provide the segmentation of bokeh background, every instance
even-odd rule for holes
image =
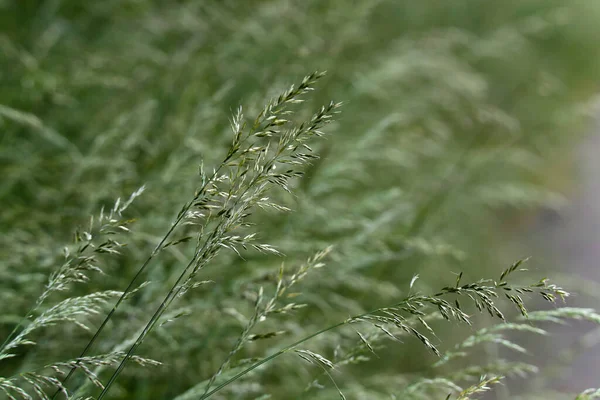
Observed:
[[[335,246],[325,268],[303,282],[301,300],[310,307],[268,323],[267,327],[282,327],[289,334],[251,344],[241,356],[257,357],[336,321],[391,302],[406,293],[412,277],[419,273],[418,289],[430,293],[453,281],[460,270],[468,280],[495,276],[518,258],[533,256],[528,265],[533,278],[549,276],[577,294],[572,304],[596,306],[598,235],[598,138],[591,138],[600,70],[600,5],[597,1],[507,0],[494,2],[479,0],[330,0],[156,1],[0,0],[0,336],[6,336],[35,300],[53,269],[60,265],[62,247],[71,242],[73,230],[101,208],[145,185],[147,190],[128,211],[136,226],[122,257],[104,260],[105,274],[71,290],[79,294],[101,289],[123,289],[198,185],[197,166],[215,167],[231,142],[230,113],[242,104],[249,116],[256,115],[268,99],[314,70],[329,71],[299,112],[302,117],[329,100],[345,102],[340,116],[327,130],[328,138],[313,145],[322,158],[306,170],[306,178],[296,183],[293,197],[280,192],[273,196],[294,210],[290,213],[258,213],[252,217],[262,240],[282,250],[290,267],[329,245]],[[113,394],[115,399],[175,399],[211,376],[227,354],[252,308],[243,291],[279,268],[281,258],[247,252],[242,260],[234,254],[221,254],[204,274],[217,283],[181,300],[177,306],[191,315],[159,329],[144,344],[140,352],[169,364],[163,369],[127,368]],[[491,396],[508,400],[520,392],[526,398],[573,398],[573,394],[600,382],[599,365],[592,351],[594,334],[580,349],[588,358],[562,354],[593,328],[581,322],[558,329],[555,338],[522,338],[539,356],[530,356],[542,369],[538,378],[517,378]],[[349,399],[408,398],[402,391],[416,379],[435,376],[431,366],[435,358],[409,338],[405,344],[393,344],[367,362],[345,367],[334,378]],[[327,379],[307,389],[320,371],[289,355],[269,364],[224,392],[219,398],[336,398],[337,392]],[[161,255],[144,279],[153,282],[115,318],[98,352],[123,344],[148,317],[192,249],[179,246]],[[24,349],[19,358],[0,361],[0,377],[80,353],[90,334],[59,325],[40,334],[38,346]],[[310,348],[331,356],[356,341],[356,333],[341,331],[313,341]],[[447,349],[471,331],[441,324],[440,336]],[[500,357],[496,348],[477,349],[471,362],[482,363]],[[492,322],[482,317],[480,327]]]

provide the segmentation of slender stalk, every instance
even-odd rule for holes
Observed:
[[[138,270],[136,274],[132,279],[129,284],[111,310],[107,315],[94,335],[80,354],[78,358],[84,357],[92,347],[102,332],[105,327],[127,295],[133,288],[135,283],[139,277],[145,270],[151,261],[158,253],[175,228],[181,222],[181,218],[180,216],[155,248],[150,255]],[[63,387],[76,371],[77,365],[72,367],[61,383]],[[54,400],[60,391],[58,388],[52,398]]]
[[[253,364],[252,365],[216,387],[209,392],[203,395],[199,400],[203,400],[208,398],[228,385],[238,379],[264,364],[293,349],[297,346],[319,335],[327,332],[349,323],[350,320],[346,320],[318,331],[295,342],[287,346],[273,354]]]
[[[478,304],[474,297],[469,291],[475,291],[475,295],[479,297],[489,296],[484,292],[491,290],[492,288],[480,286],[478,283],[459,286],[459,281],[457,280],[456,287],[446,287],[432,297],[427,297],[410,295],[398,302],[389,306],[381,307],[375,309],[352,317],[320,330],[301,339],[256,362],[219,385],[212,390],[200,397],[199,400],[203,400],[207,399],[212,395],[258,367],[293,349],[299,345],[319,335],[335,329],[344,325],[363,320],[365,317],[372,316],[380,312],[384,314],[389,314],[388,311],[408,306],[413,302],[417,304],[424,301],[438,308],[440,313],[445,319],[449,319],[449,314],[441,307],[439,303],[430,301],[435,298],[455,294],[465,294]],[[501,318],[503,318],[496,306],[489,300],[490,303],[483,308],[492,313],[492,310],[496,310],[495,315]],[[454,309],[462,314],[453,316],[458,320],[464,322],[469,323],[469,317],[458,308]],[[505,276],[513,272],[520,263],[516,263],[502,274]],[[515,290],[516,289],[505,285],[499,286],[495,283],[493,288],[499,288]],[[417,337],[425,344],[422,335],[418,334]],[[528,287],[531,288],[540,288],[539,284]],[[562,289],[556,288],[558,295]],[[452,307],[448,302],[448,307]],[[440,354],[435,350],[436,354]]]
[[[146,269],[151,261],[160,251],[165,243],[183,219],[194,203],[204,192],[208,184],[217,174],[221,168],[221,166],[214,172],[212,177],[206,181],[193,200],[188,203],[183,207],[178,216],[167,232],[156,246],[131,280],[129,284],[111,310],[107,315],[94,335],[80,354],[78,358],[86,356],[120,305],[131,291],[138,279]],[[76,364],[62,380],[61,384],[63,387],[76,371],[78,364]],[[51,399],[54,400],[61,391],[58,387]],[[231,157],[230,153],[227,158]]]
[[[188,274],[189,270],[211,245],[215,238],[221,232],[219,232],[226,220],[222,218],[209,237],[187,265],[180,275],[143,330],[134,344],[130,348],[126,355],[105,386],[97,400],[103,399],[131,356],[141,344],[147,334],[152,330],[154,326],[171,302],[176,298],[183,288],[180,284],[184,277]],[[264,174],[264,172],[256,175],[240,195],[238,196],[231,209],[235,209],[239,202],[248,191]],[[279,151],[272,159],[268,161],[266,165],[269,166],[274,163],[280,153]],[[269,168],[264,168],[263,171],[268,172]]]
[[[250,180],[244,188],[240,187],[236,188],[237,182],[233,181],[228,199],[235,198],[232,204],[227,208],[227,201],[223,206],[223,210],[218,215],[231,214],[221,219],[201,248],[197,250],[193,258],[184,269],[136,340],[107,383],[97,400],[103,399],[131,356],[141,344],[146,336],[153,328],[171,302],[176,298],[183,288],[180,283],[193,266],[193,270],[187,278],[191,279],[197,271],[203,267],[209,259],[214,247],[218,246],[219,242],[227,231],[228,225],[242,222],[246,215],[239,212],[247,211],[253,206],[252,199],[262,194],[268,188],[268,183],[260,184],[260,180],[269,175],[272,168],[287,148],[289,151],[290,143],[297,140],[303,130],[290,130],[290,135],[280,137],[278,147],[273,156],[267,160],[261,161],[257,158],[251,170],[257,169],[258,171]],[[311,125],[307,127],[305,132],[316,130],[325,123],[328,113],[339,105],[332,102],[328,107],[322,107],[321,111],[311,120]],[[246,194],[258,185],[257,189],[249,199],[244,200]],[[241,192],[234,196],[230,195],[237,190]],[[249,170],[246,170],[237,177],[242,177]],[[240,206],[241,201],[246,201],[247,203]],[[213,256],[219,250],[215,248]]]
[[[100,400],[105,397],[109,389],[117,378],[120,373],[137,348],[139,347],[147,335],[153,328],[160,317],[172,302],[179,294],[183,287],[179,284],[187,274],[190,268],[195,264],[199,257],[208,246],[216,235],[217,230],[215,230],[200,249],[189,262],[155,312],[125,356],[103,389],[97,400]]]
[[[199,400],[205,400],[214,394],[238,379],[264,364],[295,348],[299,345],[315,337],[327,332],[348,324],[363,317],[374,314],[385,309],[397,307],[404,303],[406,303],[407,299],[405,299],[391,306],[377,308],[377,309],[354,316],[306,336],[291,344],[279,350],[275,353],[260,360],[250,366],[217,386],[212,390],[200,397]]]
[[[192,264],[194,263],[195,259],[193,259],[184,270],[175,283],[172,289],[161,303],[148,323],[138,337],[135,343],[130,348],[125,356],[103,389],[97,400],[103,399],[106,395],[109,389],[117,378],[129,359],[141,344],[148,333],[153,328],[160,317],[171,302],[179,293],[182,287],[179,284]],[[179,289],[174,290],[177,286]]]
[[[20,319],[19,323],[15,326],[11,332],[4,341],[0,347],[0,353],[4,350],[8,343],[14,339],[15,335],[20,328],[22,327],[24,322],[30,318],[33,313],[39,306],[39,304],[35,304],[25,315],[25,316]]]

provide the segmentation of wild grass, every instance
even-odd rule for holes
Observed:
[[[45,289],[30,310],[5,341],[1,349],[0,359],[14,358],[19,347],[37,345],[31,338],[34,331],[58,324],[72,323],[88,331],[87,318],[101,313],[110,300],[118,299],[79,356],[71,360],[57,362],[26,371],[21,371],[0,381],[0,388],[10,399],[51,398],[83,398],[87,387],[69,388],[69,380],[78,369],[101,391],[95,399],[105,398],[128,362],[134,361],[143,366],[160,365],[159,362],[136,355],[138,349],[155,328],[173,320],[163,318],[167,310],[189,291],[212,282],[196,278],[224,248],[239,256],[250,248],[266,254],[281,255],[273,246],[256,241],[257,235],[248,220],[255,208],[268,208],[286,212],[288,208],[269,199],[270,191],[276,186],[291,194],[290,182],[303,175],[301,167],[316,158],[307,142],[323,134],[322,127],[330,121],[340,104],[331,102],[303,122],[293,123],[289,118],[295,113],[289,107],[303,102],[302,96],[313,90],[314,83],[325,74],[315,73],[304,78],[298,86],[292,86],[270,102],[248,125],[240,107],[232,119],[233,141],[223,161],[210,175],[200,168],[200,185],[192,198],[183,205],[168,230],[122,292],[110,291],[95,292],[79,297],[68,297],[42,312],[37,312],[53,292],[66,290],[75,284],[87,283],[90,273],[102,273],[97,258],[98,254],[117,255],[122,244],[110,237],[130,230],[121,215],[144,190],[136,190],[123,205],[119,199],[106,215],[103,209],[96,221],[91,218],[88,230],[75,232],[75,253],[65,247],[63,265],[51,275]],[[485,280],[464,284],[460,272],[453,286],[446,286],[433,295],[411,293],[419,275],[411,280],[407,297],[391,305],[355,315],[303,337],[263,358],[251,359],[232,369],[232,362],[238,353],[253,341],[270,339],[285,334],[284,330],[253,333],[256,327],[271,315],[292,313],[306,305],[284,300],[294,294],[289,291],[309,273],[326,265],[322,262],[332,248],[316,253],[288,277],[281,265],[272,295],[266,297],[263,285],[246,295],[253,297],[254,311],[230,351],[210,378],[177,397],[206,399],[236,384],[251,372],[283,355],[293,353],[324,372],[341,398],[347,398],[330,372],[349,361],[355,364],[368,361],[364,349],[375,354],[385,336],[399,342],[404,334],[414,338],[441,359],[435,365],[436,369],[456,358],[466,357],[471,349],[485,343],[492,343],[523,353],[526,349],[502,336],[503,330],[545,334],[544,330],[525,324],[509,323],[495,300],[502,296],[515,305],[526,321],[560,322],[564,319],[584,319],[600,322],[600,317],[591,310],[563,307],[551,311],[528,313],[522,296],[538,292],[546,301],[555,302],[557,297],[564,301],[569,293],[544,279],[528,286],[513,286],[506,279],[520,269],[524,261],[518,261],[500,274],[499,280]],[[122,302],[135,294],[137,278],[151,265],[151,261],[167,248],[183,245],[194,241],[194,250],[187,264],[181,268],[177,278],[143,328],[124,347],[128,350],[90,356],[94,346]],[[471,366],[447,376],[443,375],[416,381],[407,385],[403,395],[417,398],[439,390],[449,392],[447,398],[467,399],[486,391],[510,374],[526,376],[537,371],[533,365],[495,360],[493,364]],[[438,337],[427,320],[439,315],[443,319],[471,325],[471,316],[462,310],[471,306],[505,323],[480,330],[444,355],[431,340]],[[365,334],[353,327],[360,340],[358,347],[350,348],[350,356],[332,360],[314,351],[301,348],[310,340],[341,328],[365,324],[379,331],[381,335]],[[463,389],[459,383],[481,375],[479,381]],[[104,383],[98,374],[109,367],[115,368]],[[47,392],[52,388],[57,389],[52,397]],[[349,350],[337,347],[337,352]]]
[[[567,292],[544,278],[553,272],[535,259],[505,267],[529,254],[511,246],[523,218],[541,208],[561,209],[565,177],[547,174],[548,166],[568,164],[569,152],[587,119],[598,76],[598,7],[589,2],[508,1],[499,6],[473,0],[441,5],[437,2],[360,1],[349,7],[342,1],[159,2],[111,0],[87,3],[64,1],[0,3],[0,85],[1,228],[0,245],[0,387],[7,398],[136,398],[194,399],[301,398],[305,399],[474,398],[488,392],[500,399],[564,396],[553,387],[563,371],[536,365],[529,352],[531,338],[547,347],[548,364],[568,369],[574,353],[593,344],[593,331],[571,349],[555,349],[549,339],[554,323],[596,324],[599,318],[592,308],[578,309],[561,303]],[[558,277],[557,282],[575,291],[595,291],[592,285]],[[326,77],[317,72],[299,80],[308,71],[328,69]],[[112,200],[131,192],[130,202]],[[595,398],[590,389],[579,398]]]

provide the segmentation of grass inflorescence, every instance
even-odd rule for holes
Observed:
[[[558,284],[593,296],[597,291],[592,282],[579,282],[576,276],[557,276],[538,256],[521,260],[523,254],[536,254],[519,235],[540,208],[560,214],[568,184],[569,151],[589,112],[599,63],[597,20],[600,10],[593,2],[548,3],[535,0],[506,1],[499,7],[471,2],[358,1],[351,7],[339,0],[214,2],[132,1],[44,1],[38,6],[0,1],[0,86],[0,173],[0,228],[0,398],[17,399],[322,399],[468,399],[492,392],[500,399],[553,397],[577,354],[598,342],[595,330],[557,351],[550,332],[597,325],[600,319],[592,307],[582,307]],[[569,398],[597,398],[596,389],[573,388]],[[299,79],[306,71],[329,69]],[[546,356],[542,364],[532,354]]]

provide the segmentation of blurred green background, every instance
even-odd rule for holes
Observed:
[[[74,228],[87,223],[89,215],[145,184],[148,189],[127,214],[137,220],[132,239],[122,257],[106,260],[106,274],[73,289],[76,294],[101,289],[123,289],[198,185],[197,171],[201,161],[208,168],[218,165],[230,143],[229,118],[241,103],[250,117],[258,113],[268,98],[315,70],[329,71],[303,109],[307,113],[332,99],[345,102],[340,117],[328,130],[328,137],[314,146],[322,158],[307,169],[307,177],[297,183],[294,195],[276,195],[294,211],[285,214],[261,213],[252,217],[262,240],[282,250],[290,267],[328,245],[336,246],[325,268],[303,283],[301,300],[310,306],[277,321],[289,334],[247,347],[244,357],[255,357],[356,313],[391,302],[406,291],[413,274],[420,274],[419,289],[430,293],[455,279],[453,274],[463,270],[469,281],[495,275],[521,255],[510,240],[538,210],[559,207],[570,187],[573,150],[586,126],[600,75],[600,5],[597,1],[507,0],[494,2],[479,0],[303,0],[183,1],[118,0],[90,1],[62,0],[0,0],[0,335],[4,338],[39,295],[50,272],[60,264],[62,247],[71,241]],[[221,254],[204,274],[217,283],[181,300],[180,306],[193,314],[159,330],[145,342],[140,352],[168,363],[167,367],[147,370],[128,366],[112,396],[119,399],[171,399],[206,379],[219,367],[242,328],[231,309],[248,317],[253,305],[239,294],[263,274],[275,272],[283,259],[247,252],[242,260],[233,254]],[[388,399],[417,377],[428,376],[434,358],[408,339],[360,366],[345,368],[335,379],[349,399]],[[320,371],[294,357],[282,357],[215,398],[248,399],[267,393],[275,399],[297,398]],[[162,255],[145,278],[153,282],[114,322],[101,345],[105,351],[122,342],[143,324],[192,249],[178,248]],[[17,359],[0,362],[0,376],[79,354],[90,334],[65,327],[55,327],[39,337],[40,346],[28,349]],[[311,347],[331,356],[336,348],[356,339],[356,335],[340,332],[311,341]],[[324,379],[325,389],[305,391],[305,398],[337,398],[336,390]],[[550,274],[540,266],[534,272],[542,277]],[[452,345],[456,329],[445,334]]]

